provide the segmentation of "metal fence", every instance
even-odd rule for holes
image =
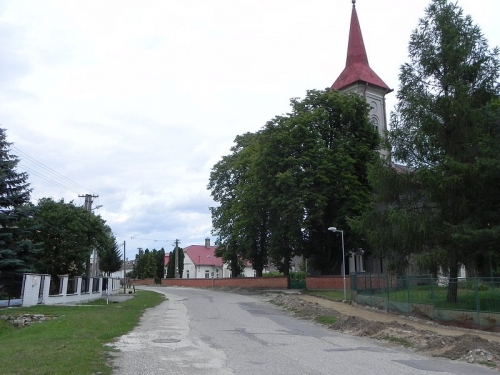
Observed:
[[[17,305],[17,303],[12,303],[18,300],[22,300],[23,296],[23,284],[24,276],[22,275],[3,273],[0,272],[0,301],[2,301],[1,306],[6,306]]]
[[[351,275],[352,290],[357,294],[360,303],[408,313],[412,311],[400,311],[405,309],[409,310],[420,305],[430,305],[435,310],[445,310],[468,311],[483,313],[500,313],[500,278],[489,277],[485,278],[474,277],[452,281],[447,278],[434,278],[430,276],[413,276],[395,277],[386,275],[366,274],[355,274]]]

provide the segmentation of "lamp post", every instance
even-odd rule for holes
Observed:
[[[343,281],[344,301],[348,300],[347,299],[346,288],[345,267],[345,259],[344,240],[344,231],[340,230],[335,227],[329,227],[328,230],[335,233],[335,232],[339,232],[341,233],[342,243],[342,271]]]

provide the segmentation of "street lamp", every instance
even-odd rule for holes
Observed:
[[[344,231],[340,230],[335,227],[329,227],[328,230],[334,232],[340,232],[342,237],[342,269],[343,283],[344,297],[344,301],[346,301],[347,300],[346,289],[345,266],[345,259],[344,240]]]

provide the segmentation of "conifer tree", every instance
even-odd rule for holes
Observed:
[[[33,213],[33,208],[29,203],[31,190],[29,186],[27,173],[17,171],[19,161],[18,157],[12,154],[10,149],[11,145],[7,140],[5,129],[0,129],[0,272],[17,274],[32,271],[34,265],[33,258],[39,250],[38,246],[30,241],[29,236],[30,232],[34,230],[33,224],[30,219]]]
[[[433,0],[411,36],[409,47],[410,61],[402,66],[396,111],[391,115],[391,129],[389,136],[394,160],[406,166],[406,173],[380,165],[371,172],[371,181],[375,190],[379,210],[365,214],[357,229],[363,229],[369,242],[385,255],[404,263],[411,259],[420,261],[421,265],[436,272],[440,268],[449,275],[448,303],[457,301],[457,280],[459,265],[464,264],[472,269],[480,253],[493,254],[500,238],[500,200],[498,193],[500,174],[500,140],[499,114],[495,104],[499,94],[499,66],[498,49],[491,50],[481,31],[454,1]]]

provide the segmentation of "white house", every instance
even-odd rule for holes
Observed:
[[[209,237],[205,241],[205,245],[191,245],[185,248],[184,249],[184,261],[183,278],[224,278],[231,277],[231,272],[227,264],[224,264],[222,258],[216,257],[215,254],[216,246],[211,246]],[[255,277],[255,272],[252,268],[251,264],[247,263],[244,268],[242,277]]]

